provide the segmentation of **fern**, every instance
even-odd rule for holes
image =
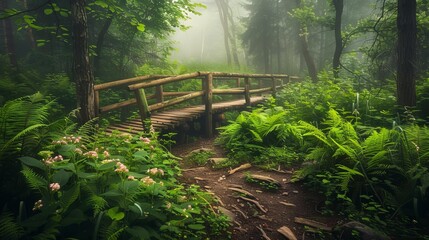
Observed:
[[[92,194],[89,198],[88,200],[92,207],[94,211],[94,215],[96,215],[98,214],[106,208],[108,204],[106,200],[104,198],[94,194]]]
[[[4,211],[0,216],[0,239],[8,239],[12,240],[19,239],[24,235],[24,231],[23,227],[16,223],[12,213],[11,213]]]
[[[104,226],[104,227],[100,229],[102,239],[115,240],[119,239],[119,238],[121,234],[126,228],[127,227],[121,227],[119,222],[117,221],[112,221],[108,226]]]
[[[36,173],[30,168],[26,166],[23,166],[23,170],[21,172],[24,176],[31,189],[42,191],[44,189],[46,190],[48,186],[48,181],[43,177]]]

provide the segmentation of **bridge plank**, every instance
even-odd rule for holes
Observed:
[[[164,111],[156,112],[152,113],[151,118],[152,126],[156,131],[160,131],[174,128],[186,122],[190,122],[200,117],[204,116],[205,110],[205,105],[198,105],[196,106],[190,106],[180,109],[175,109]],[[108,127],[107,132],[112,132],[113,130],[117,130],[121,132],[125,132],[129,133],[136,134],[144,130],[140,119],[133,119],[122,123],[114,125]],[[246,103],[247,102],[243,99],[225,102],[213,103],[213,113],[218,113],[230,110],[244,108]],[[258,103],[263,102],[266,98],[263,96],[255,96],[250,98],[251,105],[254,105]]]

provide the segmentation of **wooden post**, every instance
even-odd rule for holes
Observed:
[[[207,79],[208,75],[205,75],[207,76],[201,79],[202,87],[202,91],[206,92],[205,93],[202,97],[201,99],[201,103],[204,105],[206,101],[206,95],[207,91],[206,93],[207,85]]]
[[[258,80],[258,87],[260,90],[263,86],[263,81],[260,77]],[[261,94],[258,95],[262,96],[262,92]]]
[[[245,92],[244,94],[245,98],[246,106],[250,106],[251,105],[250,98],[250,82],[249,77],[245,77],[244,79],[244,83],[245,87],[244,85]]]
[[[273,76],[273,78],[271,78],[272,84],[272,93],[273,97],[276,97],[276,80]]]
[[[94,103],[95,115],[97,118],[100,114],[100,106],[99,91],[95,90],[94,93]]]
[[[213,136],[213,111],[212,107],[213,99],[213,76],[211,73],[206,76],[205,81],[206,79],[205,88],[205,115],[206,125],[205,123],[206,136],[210,138],[211,137]]]
[[[139,110],[140,115],[142,124],[144,131],[149,132],[151,123],[150,122],[150,114],[148,104],[146,97],[145,92],[143,88],[139,89],[134,90],[134,91],[136,98],[137,103]]]
[[[236,87],[240,87],[240,78],[237,78],[236,81]]]
[[[156,94],[156,99],[157,103],[161,103],[164,102],[163,87],[162,85],[158,85],[157,87],[156,85],[156,91],[155,96]]]

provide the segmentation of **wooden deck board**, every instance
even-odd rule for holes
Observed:
[[[205,105],[198,105],[196,106],[191,106],[179,109],[175,109],[157,112],[152,113],[151,118],[152,125],[156,131],[171,129],[180,125],[187,122],[190,122],[204,115],[205,111]],[[107,132],[111,132],[115,130],[122,132],[132,133],[135,134],[144,131],[140,119],[132,119],[120,124],[111,125],[107,128]],[[245,100],[235,100],[226,102],[214,103],[212,107],[214,113],[218,113],[235,109],[245,108]],[[251,98],[251,106],[262,102],[267,98],[260,96],[256,96]]]

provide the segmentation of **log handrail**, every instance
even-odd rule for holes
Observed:
[[[157,75],[150,75],[120,80],[112,82],[100,84],[94,86],[95,96],[95,106],[99,113],[105,112],[131,105],[137,104],[143,127],[151,112],[202,96],[203,104],[205,107],[205,115],[207,135],[211,137],[212,133],[213,95],[227,94],[232,95],[243,95],[246,106],[251,106],[251,94],[261,94],[270,92],[275,96],[277,89],[284,87],[284,81],[296,80],[300,77],[291,76],[284,74],[255,74],[233,73],[211,72],[195,72],[175,76]],[[134,92],[135,98],[130,99],[116,103],[101,107],[99,105],[99,91],[108,89],[126,85],[130,91]],[[163,85],[170,83],[187,80],[189,79],[201,79],[202,83],[202,89],[197,91],[179,92],[164,91]],[[236,87],[225,89],[218,89],[213,87],[213,79],[229,80],[236,81]],[[147,95],[145,90],[155,86],[155,94]],[[257,88],[252,88],[251,79],[258,79]],[[147,104],[149,99],[156,99],[156,103],[151,105]],[[244,85],[240,86],[240,79],[243,79]],[[167,101],[164,97],[170,97]],[[268,82],[263,86],[264,81]]]

